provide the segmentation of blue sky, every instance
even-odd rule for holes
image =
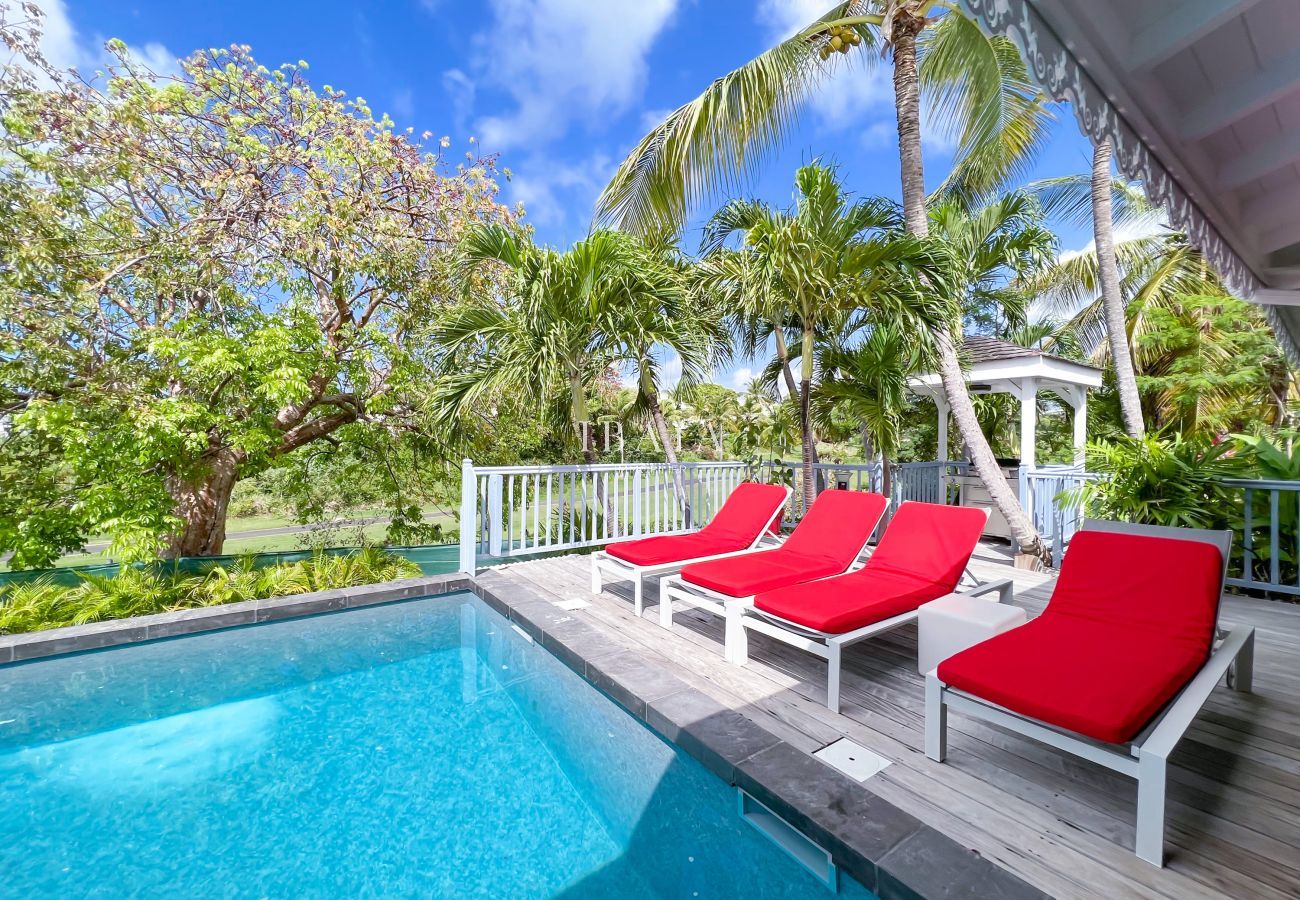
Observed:
[[[822,12],[831,0],[490,0],[474,4],[444,0],[374,0],[367,2],[284,0],[39,0],[47,15],[46,53],[54,62],[92,71],[108,38],[119,37],[158,68],[196,49],[246,43],[264,65],[306,59],[312,81],[362,96],[401,125],[450,137],[454,149],[468,150],[471,136],[513,174],[502,190],[506,200],[523,203],[540,239],[561,246],[581,237],[589,226],[593,201],[617,164],[649,126],[723,74]],[[855,53],[846,67],[819,96],[782,152],[770,160],[748,193],[780,205],[789,202],[794,168],[816,156],[836,163],[851,191],[897,197],[899,180],[889,68]],[[1079,173],[1089,168],[1091,150],[1068,109],[1062,108],[1034,177]],[[951,143],[941,134],[927,133],[925,149],[928,181],[941,181],[951,161]],[[753,363],[742,360],[715,375],[720,383],[741,388]],[[1063,251],[1082,249],[1090,235],[1055,222]],[[688,246],[698,240],[698,231],[687,234]]]

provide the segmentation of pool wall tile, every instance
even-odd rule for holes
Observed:
[[[709,696],[691,687],[648,703],[647,721],[656,731],[680,746],[730,784],[736,784],[736,767],[757,753],[781,743],[778,738],[740,713],[727,708]]]

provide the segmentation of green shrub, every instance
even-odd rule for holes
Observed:
[[[1200,528],[1225,528],[1234,517],[1236,498],[1232,490],[1221,483],[1222,479],[1235,477],[1242,473],[1243,461],[1231,455],[1232,445],[1174,433],[1170,436],[1149,435],[1141,439],[1120,436],[1103,443],[1091,443],[1087,449],[1087,469],[1100,477],[1067,494],[1067,503],[1080,504],[1089,516],[1139,523]]]
[[[364,585],[418,576],[421,570],[415,563],[376,548],[364,548],[354,553],[342,555],[315,554],[308,560],[258,568],[253,557],[243,557],[231,566],[216,565],[198,575],[187,575],[162,567],[125,567],[112,577],[80,572],[80,583],[72,587],[56,584],[46,577],[0,589],[0,633],[11,634],[176,610]]]

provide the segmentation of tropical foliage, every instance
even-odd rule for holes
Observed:
[[[215,565],[198,575],[188,575],[160,567],[124,567],[113,577],[80,572],[80,583],[72,587],[43,578],[22,582],[0,589],[0,634],[10,634],[192,608],[357,586],[419,576],[420,568],[413,562],[371,547],[345,555],[314,554],[311,559],[260,568],[250,556],[230,566]]]
[[[1223,521],[1225,510],[1229,508],[1229,491],[1221,481],[1241,472],[1241,465],[1231,454],[1232,444],[1224,442],[1215,443],[1202,436],[1185,437],[1176,433],[1165,439],[1153,434],[1138,438],[1118,436],[1107,442],[1090,444],[1087,455],[1087,470],[1099,476],[1078,489],[1077,497],[1086,512],[1094,517],[1181,527],[1210,528]]]
[[[96,533],[108,534],[119,559],[220,553],[230,495],[237,481],[278,465],[315,442],[392,441],[425,430],[429,365],[424,342],[429,319],[448,302],[453,268],[449,248],[471,223],[510,218],[497,201],[490,159],[454,167],[385,118],[375,119],[364,100],[309,85],[303,65],[262,68],[245,46],[195,53],[174,76],[159,77],[131,59],[119,41],[106,84],[51,75],[53,86],[0,91],[0,204],[5,224],[0,235],[0,410],[12,420],[0,452],[0,468],[31,476],[7,481],[0,545],[20,565],[42,565]]]

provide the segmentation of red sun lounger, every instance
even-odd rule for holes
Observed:
[[[685,534],[661,535],[610,544],[603,550],[592,554],[592,593],[600,593],[603,587],[602,571],[615,578],[628,578],[634,583],[634,612],[639,617],[643,610],[643,579],[648,576],[660,576],[677,572],[688,563],[733,557],[763,549],[760,545],[764,538],[778,534],[781,512],[792,490],[786,486],[745,482],[735,487],[709,523],[697,531]]]
[[[739,627],[739,604],[750,602],[757,593],[845,573],[859,559],[889,503],[880,494],[842,490],[822,491],[788,539],[777,548],[735,558],[696,563],[684,567],[679,575],[666,577],[661,584],[660,623],[666,628],[672,627],[672,602],[676,600],[726,616],[728,646],[734,646],[733,631]]]
[[[1221,679],[1240,692],[1251,690],[1254,630],[1243,626],[1223,634],[1217,623],[1231,533],[1088,520],[1070,543],[1050,602],[1040,617],[945,659],[926,679],[926,754],[941,763],[946,753],[946,716],[948,708],[983,719],[1135,778],[1138,783],[1135,853],[1146,862],[1163,866],[1165,788],[1169,755]]]
[[[845,647],[916,620],[918,606],[953,592],[961,580],[987,521],[988,510],[909,501],[901,504],[864,567],[848,574],[759,593],[750,604],[740,606],[740,626],[727,656],[735,664],[744,665],[748,658],[748,630],[760,632],[828,660],[828,708],[838,712],[842,652]],[[1010,580],[976,586],[965,593],[974,595],[998,592],[1000,597],[1010,593]]]

